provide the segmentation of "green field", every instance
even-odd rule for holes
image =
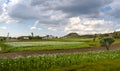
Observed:
[[[9,42],[11,41],[3,43],[2,46],[1,45],[0,43],[1,48],[2,47],[3,47],[3,52],[15,52],[22,51],[37,50],[54,50],[63,49],[67,49],[82,48],[89,48],[96,47],[100,47],[100,44],[98,38],[94,43],[92,38],[61,38],[57,39],[51,39],[44,41],[46,40],[42,41],[33,41],[35,40],[31,41],[15,41]],[[114,44],[119,44],[120,43],[120,39],[118,39],[112,44],[116,45]],[[5,49],[4,47],[5,45]]]
[[[111,49],[111,51],[107,51],[91,52],[76,53],[70,54],[61,54],[43,55],[34,56],[22,57],[10,58],[2,59],[1,57],[0,62],[0,71],[120,71],[120,67],[119,69],[120,63],[120,50],[116,50],[112,51]],[[0,43],[0,47],[2,48],[3,52],[15,52],[37,50],[51,50],[66,49],[83,48],[90,48],[99,46],[99,40],[97,40],[94,42],[93,43],[92,39],[85,39],[71,38],[69,38],[64,39],[53,39],[45,41],[26,41],[8,42],[4,42]],[[113,45],[120,43],[120,41],[118,38]]]
[[[66,42],[64,41],[69,42],[90,42],[94,39],[92,38],[56,38],[52,39],[48,39],[51,41],[63,41]]]
[[[83,42],[66,42],[52,41],[48,41],[44,42],[10,42],[4,43],[11,46],[13,46],[7,50],[10,52],[22,51],[31,50],[51,50],[62,49],[66,49],[79,48],[87,48],[92,47],[90,45]]]
[[[68,54],[60,54],[48,55],[32,56],[24,57],[20,58],[4,59],[0,59],[0,71],[97,71],[95,70],[100,71],[120,71],[120,50],[115,50],[117,51],[109,51],[93,52],[80,53]],[[114,63],[115,62],[117,63]]]

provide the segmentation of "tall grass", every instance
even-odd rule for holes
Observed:
[[[4,59],[0,59],[0,71],[47,71],[52,68],[53,69],[59,67],[57,68],[67,67],[75,65],[82,65],[86,67],[89,66],[86,64],[92,65],[94,63],[99,62],[103,62],[104,60],[108,61],[106,60],[110,61],[109,60],[111,61],[115,59],[120,59],[120,50],[115,50],[117,51],[110,51],[94,52],[81,53],[69,54],[60,54],[48,55],[32,56],[18,58],[6,59],[8,58]]]
[[[8,52],[8,50],[13,46],[9,45],[3,43],[5,42],[0,42],[0,50],[1,48],[0,53],[4,52]]]
[[[120,71],[120,58],[112,60],[107,60],[99,62],[97,62],[89,63],[89,62],[85,64],[76,65],[72,65],[67,67],[55,67],[57,68],[53,67],[55,68],[51,68],[47,71]]]

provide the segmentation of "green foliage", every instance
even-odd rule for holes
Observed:
[[[90,42],[94,39],[90,38],[52,38],[54,39],[50,39],[50,41],[57,41],[70,42]]]
[[[103,46],[107,48],[108,51],[109,49],[109,48],[111,45],[115,40],[113,38],[109,37],[105,37],[101,39],[100,42],[101,46]]]
[[[39,36],[29,36],[29,39],[32,40],[41,40],[43,38]]]
[[[120,38],[120,32],[115,32],[111,35],[115,38]]]
[[[66,49],[79,48],[87,48],[92,47],[87,44],[83,42],[61,42],[55,41],[57,42],[51,41],[47,41],[45,42],[12,42],[4,43],[11,46],[14,46],[8,51],[14,52],[19,51],[32,50],[49,50],[62,49]]]
[[[9,52],[9,50],[11,47],[11,45],[4,44],[4,42],[0,42],[0,47],[1,51],[0,52]]]
[[[32,38],[34,35],[34,33],[32,31],[31,34]]]
[[[97,37],[97,34],[95,34],[93,38],[93,42],[95,42]]]
[[[17,57],[19,58],[5,59],[0,59],[0,71],[50,71],[48,70],[54,71],[58,71],[56,70],[52,70],[50,69],[59,68],[70,67],[67,71],[75,71],[75,69],[70,69],[73,68],[69,66],[77,65],[77,66],[81,65],[79,69],[83,69],[85,71],[86,71],[85,69],[88,69],[93,70],[89,68],[92,68],[98,70],[99,70],[101,66],[103,67],[105,66],[107,71],[108,70],[112,68],[108,67],[110,66],[107,62],[103,64],[102,63],[102,62],[107,61],[109,62],[111,60],[120,59],[120,50],[116,50],[118,51],[111,51],[107,52],[109,51],[99,52],[91,52],[83,53],[67,54],[60,54],[48,55],[32,56],[25,57],[21,58]],[[120,65],[116,63],[115,63],[110,65],[114,66],[112,67],[113,69],[115,65],[118,66]],[[101,63],[100,65],[99,67],[99,63]],[[119,63],[120,61],[120,60],[118,61]],[[117,66],[116,68],[118,68]]]
[[[100,62],[89,63],[77,65],[73,65],[68,67],[54,68],[52,68],[48,71],[120,71],[120,66],[119,68],[120,64],[120,58],[112,60],[107,60]]]
[[[2,37],[4,38],[0,38],[0,42],[2,42],[6,41],[6,37]]]

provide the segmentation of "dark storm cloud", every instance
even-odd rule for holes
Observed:
[[[69,1],[63,0],[29,0],[27,1],[21,0],[19,3],[15,4],[13,8],[10,8],[10,10],[8,10],[9,15],[14,18],[20,18],[24,19],[39,18],[41,15],[46,13],[46,11],[50,11],[52,10],[53,12],[56,11],[54,12],[58,11],[62,11],[63,14],[66,14],[71,17],[74,16],[84,16],[84,15],[88,17],[94,16],[95,17],[99,17],[100,11],[100,9],[106,5],[110,4],[113,1],[111,0],[67,0]]]
[[[120,19],[120,9],[117,9],[115,10],[110,13],[109,14],[113,17],[117,19]]]
[[[112,4],[110,5],[111,9],[112,10],[108,12],[109,15],[116,19],[120,19],[120,0],[114,0]]]
[[[99,9],[102,5],[102,4],[101,0],[94,0],[90,1],[86,0],[78,0],[80,1],[73,0],[70,5],[66,6],[59,7],[56,9],[61,10],[64,12],[72,14],[79,14],[77,15],[81,14],[84,14],[97,13]]]

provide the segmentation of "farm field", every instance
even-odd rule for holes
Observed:
[[[92,52],[79,53],[69,54],[61,54],[45,55],[34,56],[22,57],[12,58],[8,59],[10,58],[4,59],[0,59],[0,69],[1,69],[0,71],[4,70],[5,71],[97,71],[95,70],[102,71],[118,71],[120,70],[119,65],[120,67],[120,50],[116,50],[114,51],[108,51]]]
[[[36,50],[47,50],[53,52],[50,50],[55,50],[56,52],[59,50],[66,50],[66,52],[69,50],[73,50],[69,52],[74,52],[76,53],[62,53],[57,54],[55,53],[51,54],[33,55],[29,55],[26,57],[22,57],[18,55],[18,57],[8,58],[0,58],[0,71],[20,71],[56,71],[97,71],[95,70],[102,71],[107,71],[111,70],[114,71],[118,71],[120,70],[119,65],[120,67],[120,50],[115,50],[119,48],[119,47],[115,46],[118,47],[114,50],[111,50],[115,48],[113,48],[109,51],[103,51],[107,49],[105,49],[101,48],[104,50],[100,51],[99,50],[98,48],[97,51],[95,48],[100,46],[99,44],[99,40],[96,40],[94,43],[92,39],[76,39],[70,38],[72,39],[67,39],[67,41],[59,39],[53,40],[54,39],[47,41],[32,41],[20,42],[22,41],[16,42],[8,42],[0,43],[0,46],[5,48],[3,50],[8,53],[11,52],[15,52],[15,53],[19,52],[18,54],[24,51],[25,52],[33,51],[36,52]],[[95,49],[95,52],[94,50],[91,52],[90,50],[86,50],[90,52],[75,52],[77,49]],[[114,43],[114,45],[118,45],[120,41],[118,38]],[[76,49],[75,51],[74,50],[75,49]],[[15,55],[17,55],[16,53]]]
[[[6,52],[14,52],[23,51],[38,50],[53,50],[68,49],[83,48],[87,48],[100,47],[100,44],[98,38],[94,43],[92,38],[84,38],[86,39],[80,38],[64,38],[66,39],[60,38],[62,39],[54,39],[43,41],[24,41],[26,42],[22,41],[18,41],[14,42],[16,41],[8,42],[6,42],[3,44],[11,47],[7,49],[6,47],[5,53]],[[115,45],[120,43],[120,39],[117,39],[113,44]]]
[[[94,40],[91,38],[58,38],[60,39],[57,38],[55,39],[41,40],[42,41],[36,40],[27,40],[23,41],[19,40],[13,40],[15,41],[11,40],[6,41],[8,42],[2,43],[0,44],[1,48],[3,47],[2,51],[5,52],[17,52],[20,51],[18,52],[22,51],[37,50],[53,50],[68,49],[83,48],[89,48],[93,47],[97,45],[99,45],[99,41],[98,40],[95,42],[91,42]],[[5,45],[5,49],[4,47]]]
[[[10,42],[4,43],[11,46],[12,47],[7,50],[10,52],[24,51],[33,50],[52,50],[65,49],[81,48],[90,48],[91,46],[90,45],[83,42],[65,42],[51,41],[48,41],[44,42]]]
[[[120,12],[119,14],[120,8],[120,0],[0,0],[0,71],[120,71]]]

